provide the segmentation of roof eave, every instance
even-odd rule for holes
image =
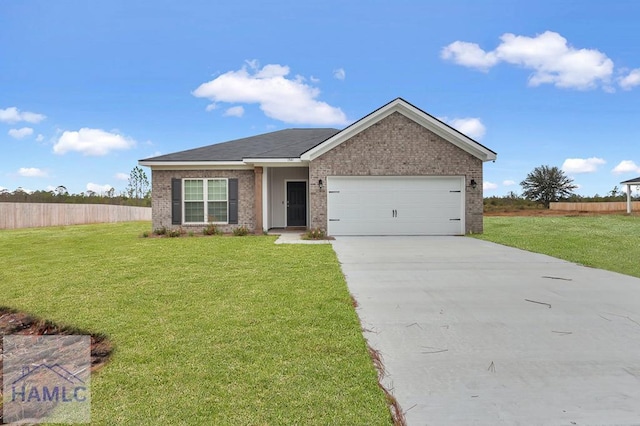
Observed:
[[[165,161],[139,160],[138,165],[145,166],[158,170],[168,170],[219,169],[251,169],[256,166],[277,167],[287,167],[306,166],[308,162],[295,157],[289,158],[245,158],[241,161]]]
[[[640,177],[632,179],[630,179],[619,183],[626,185],[640,185]]]
[[[244,162],[253,166],[272,167],[308,167],[308,161],[304,161],[299,158],[292,157],[290,158],[247,158],[243,159]]]
[[[180,169],[184,170],[189,169],[198,169],[235,168],[251,168],[253,167],[242,161],[170,161],[148,160],[139,160],[137,164],[155,169]]]

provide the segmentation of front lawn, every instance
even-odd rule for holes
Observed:
[[[0,303],[63,324],[107,334],[116,348],[110,362],[92,378],[92,424],[390,424],[390,416],[335,254],[329,245],[274,245],[272,236],[181,238],[139,238],[150,226],[148,222],[0,231]]]
[[[484,234],[474,237],[526,250],[545,254],[580,264],[640,277],[640,216],[601,215],[599,216],[570,216],[522,217],[484,217]]]

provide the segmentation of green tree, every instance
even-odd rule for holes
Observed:
[[[62,185],[59,185],[54,191],[55,195],[60,196],[65,196],[69,195],[68,191],[66,187]]]
[[[614,198],[619,196],[623,194],[623,193],[617,185],[608,193],[608,196]]]
[[[545,165],[534,168],[520,184],[523,189],[523,197],[543,204],[548,209],[550,202],[554,202],[564,198],[570,197],[577,186],[573,184],[573,180],[565,175],[563,171],[557,167],[552,167]]]
[[[143,169],[138,166],[131,170],[128,181],[128,185],[126,191],[127,197],[132,198],[139,199],[148,198],[150,193],[150,186],[149,181]]]

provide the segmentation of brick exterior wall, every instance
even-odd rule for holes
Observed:
[[[224,232],[231,232],[233,228],[244,225],[251,230],[255,228],[254,199],[254,170],[152,170],[152,230],[164,227],[169,229],[178,227],[178,225],[172,225],[171,210],[171,178],[238,178],[238,225],[221,225],[220,229]],[[199,232],[205,227],[201,225],[182,225],[183,229]]]
[[[482,233],[483,229],[483,165],[481,160],[454,145],[398,112],[394,113],[373,125],[311,162],[309,174],[310,190],[310,227],[327,230],[327,220],[326,189],[320,193],[318,186],[319,179],[326,183],[328,176],[466,176],[465,201],[466,210],[465,221],[466,233]],[[478,185],[474,190],[469,185],[470,179],[475,179]]]

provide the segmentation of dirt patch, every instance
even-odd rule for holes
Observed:
[[[41,319],[24,312],[17,311],[7,307],[0,306],[0,424],[3,424],[2,408],[2,397],[3,383],[2,378],[3,356],[2,337],[6,335],[89,335],[91,338],[91,372],[95,372],[107,363],[113,351],[113,346],[106,335],[87,332],[79,329],[67,326],[60,326],[50,321]]]

